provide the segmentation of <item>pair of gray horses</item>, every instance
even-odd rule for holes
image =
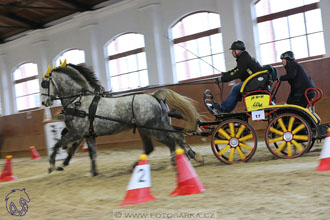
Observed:
[[[151,94],[138,94],[116,97],[106,97],[102,91],[102,87],[93,72],[88,68],[71,64],[66,65],[65,63],[51,71],[50,67],[41,82],[42,104],[46,106],[51,106],[56,99],[60,100],[63,107],[65,124],[67,130],[63,133],[61,138],[55,146],[49,160],[50,163],[49,172],[55,171],[55,160],[56,154],[59,148],[74,143],[69,150],[69,154],[65,161],[58,169],[62,170],[69,162],[82,140],[85,138],[89,149],[89,153],[91,160],[91,172],[93,176],[97,175],[96,162],[96,147],[95,138],[99,136],[112,135],[132,128],[137,130],[142,140],[145,154],[149,155],[154,149],[152,138],[168,146],[170,150],[173,165],[175,165],[175,154],[176,144],[183,148],[188,156],[199,162],[204,162],[200,154],[194,152],[186,142],[182,133],[176,131],[171,124],[168,105],[177,112],[179,112],[185,123],[185,130],[194,131],[198,129],[197,121],[200,116],[197,111],[192,100],[173,91],[168,89],[161,89],[157,90]]]

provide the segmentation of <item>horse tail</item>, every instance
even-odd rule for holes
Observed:
[[[172,109],[177,111],[181,113],[182,116],[185,121],[185,129],[187,130],[191,130],[195,131],[197,128],[197,121],[200,117],[200,116],[195,106],[196,105],[196,101],[188,97],[180,95],[172,90],[168,89],[159,89],[154,92],[153,95],[154,96],[158,99],[166,101],[166,103],[170,105]]]

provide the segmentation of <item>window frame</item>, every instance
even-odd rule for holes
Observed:
[[[146,63],[146,68],[141,69],[137,69],[133,71],[126,72],[114,75],[111,73],[109,65],[110,66],[109,62],[114,60],[130,56],[134,55],[137,56],[141,53],[145,53],[145,39],[144,42],[144,47],[137,48],[130,50],[122,52],[107,56],[107,60],[109,69],[109,72],[110,84],[112,88],[111,82],[111,78],[118,77],[131,74],[132,73],[136,73],[139,75],[139,79],[141,82],[140,73],[142,71],[147,71],[148,73],[148,63]],[[142,35],[144,40],[145,36],[143,34],[136,32],[125,32],[115,37],[107,44],[106,49],[107,50],[111,43],[112,43],[124,35],[131,34],[135,34]],[[140,89],[146,86],[139,85],[141,86],[139,86],[135,88],[125,88],[114,92],[121,92],[139,89]],[[147,57],[145,57],[146,59],[147,61]]]
[[[304,22],[305,30],[307,30],[306,25],[306,20],[305,13],[312,10],[319,9],[319,2],[315,2],[310,4],[294,8],[265,15],[256,18],[257,25],[258,24],[264,22],[270,21],[281,18],[288,18],[289,16],[301,13],[305,14],[304,15]],[[259,43],[259,46],[262,45],[284,40],[289,40],[291,46],[291,39],[297,37],[306,36],[306,39],[308,35],[322,32],[323,34],[324,32],[322,28],[322,31],[320,31],[312,33],[306,33],[302,35],[292,37],[290,36],[287,38],[265,42],[263,43]],[[324,57],[324,53],[320,55],[303,57],[304,58],[297,59],[298,62],[303,61],[311,60],[315,59],[319,59]],[[310,52],[308,40],[306,40],[307,43],[307,47],[308,55],[310,55]],[[279,65],[282,63],[280,62],[276,62],[274,63],[269,63],[275,65]],[[254,4],[255,5],[261,1],[257,0]]]
[[[15,89],[15,86],[18,84],[26,82],[37,79],[39,80],[39,74],[37,73],[36,75],[32,76],[31,76],[17,80],[13,80],[14,88],[13,86],[15,97],[15,104],[17,112],[19,112],[20,113],[29,111],[38,109],[42,106],[41,105],[37,107],[29,108],[24,109],[20,110],[17,109],[17,98],[25,97],[30,95],[34,95],[39,93],[40,95],[40,86],[39,88],[39,92],[35,93],[25,94],[21,96],[17,96]],[[14,77],[14,72],[22,66],[30,63],[38,65],[36,63],[30,62],[24,62],[17,66],[16,67],[12,72],[13,79]]]
[[[53,62],[56,67],[57,61],[61,60],[60,59],[60,57],[61,57],[66,53],[70,51],[76,50],[79,51],[83,51],[84,53],[84,57],[85,61],[81,63],[75,65],[81,65],[86,63],[86,54],[85,50],[77,48],[69,48],[71,49],[67,49],[61,52],[56,56],[55,57]],[[62,60],[62,63],[64,60],[66,59]],[[71,62],[66,61],[69,63]]]
[[[178,44],[191,41],[192,40],[196,40],[205,37],[210,37],[213,35],[218,34],[222,34],[222,28],[220,23],[220,27],[216,28],[214,28],[204,31],[188,35],[185,36],[172,39],[173,46],[173,48],[175,44]],[[202,10],[200,11],[196,11],[188,14],[182,17],[178,20],[171,26],[171,30],[179,23],[183,21],[186,18],[192,15],[202,13],[211,13],[216,14],[219,16],[221,15],[217,12]],[[210,64],[213,68],[213,74],[211,75],[204,76],[194,77],[188,79],[178,80],[179,84],[181,82],[185,82],[195,80],[208,78],[211,76],[215,76],[220,74],[220,72],[218,73],[214,73],[214,70],[219,71],[213,66],[212,65],[212,63],[207,63],[209,66]],[[175,63],[175,68],[177,68],[176,65],[179,63],[181,63],[197,59],[199,60],[203,58],[196,54],[192,54],[197,57],[190,59],[178,61],[174,60]],[[217,53],[211,53],[207,55],[211,57],[213,60],[213,56],[226,53],[225,52],[224,50],[223,52]]]

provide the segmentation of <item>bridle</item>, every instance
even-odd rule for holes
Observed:
[[[50,98],[52,101],[56,100],[69,99],[73,98],[74,99],[70,101],[69,104],[79,97],[89,95],[94,95],[96,94],[87,90],[83,90],[79,93],[74,95],[66,96],[58,97],[60,96],[51,95],[50,92],[50,86],[53,85],[58,92],[58,89],[56,85],[53,81],[53,80],[51,75],[52,71],[44,76],[42,81],[41,83],[41,87],[45,89],[47,89],[47,93],[41,93],[42,96],[46,96]]]
[[[50,85],[52,84],[56,87],[52,81],[51,73],[49,73],[47,77],[46,74],[43,78],[42,82],[41,83],[41,87],[45,89],[47,89],[47,93],[45,94],[46,93],[41,93],[42,96],[46,96],[50,97],[51,100],[58,100],[61,98],[53,95],[50,95]]]

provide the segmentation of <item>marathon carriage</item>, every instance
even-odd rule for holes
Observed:
[[[211,135],[211,147],[214,154],[219,160],[227,164],[232,164],[242,162],[246,162],[252,158],[257,148],[257,135],[255,130],[248,121],[266,121],[268,124],[265,131],[265,142],[268,149],[271,153],[277,157],[287,159],[299,157],[310,150],[317,139],[322,139],[326,137],[328,125],[322,125],[319,117],[315,112],[315,103],[320,100],[323,94],[321,90],[317,88],[310,88],[305,91],[305,96],[308,101],[308,108],[304,108],[297,105],[279,105],[275,104],[275,97],[281,83],[279,80],[272,80],[272,75],[270,70],[263,70],[252,75],[245,80],[240,90],[244,104],[245,109],[243,112],[227,113],[218,113],[213,106],[213,96],[211,90],[204,90],[204,103],[211,114],[215,116],[215,121],[207,122],[200,122],[200,126],[203,131],[203,135],[207,136]],[[306,94],[312,90],[317,94],[313,99],[309,100]]]

